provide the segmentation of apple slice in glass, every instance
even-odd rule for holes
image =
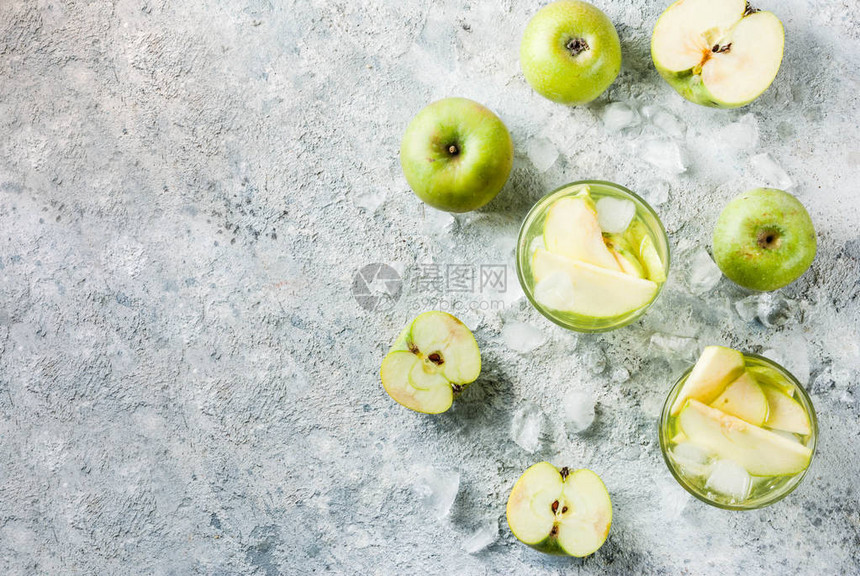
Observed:
[[[507,504],[507,520],[512,533],[523,543],[544,553],[581,557],[588,556],[600,548],[607,538],[612,519],[612,507],[610,497],[601,479],[592,471],[585,469],[571,471],[566,467],[559,469],[547,462],[540,462],[527,469],[514,486]]]
[[[745,365],[743,354],[735,350],[720,346],[707,346],[703,351],[673,404],[670,413],[673,417],[679,413],[688,399],[695,399],[705,403],[710,403],[720,395],[729,383],[733,381],[743,373]]]
[[[742,375],[729,384],[721,394],[711,403],[711,407],[715,408],[727,414],[732,415],[760,427],[768,416],[769,403],[762,388],[748,372],[744,372]]]
[[[420,315],[403,331],[382,363],[381,376],[383,387],[392,398],[403,406],[422,413],[436,414],[449,410],[456,396],[480,375],[481,363],[480,350],[472,333],[463,323],[450,314],[439,311],[430,311]]]

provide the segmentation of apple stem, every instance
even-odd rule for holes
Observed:
[[[780,237],[779,233],[773,230],[763,230],[759,232],[757,240],[760,247],[764,249],[777,249],[780,245]]]
[[[565,466],[559,471],[561,475],[563,480],[566,479],[570,472],[569,468]]]
[[[572,56],[575,57],[584,51],[590,50],[589,46],[585,40],[581,38],[572,38],[567,42],[565,46]]]
[[[745,16],[759,12],[760,10],[755,8],[751,6],[749,2],[746,2],[745,10],[743,14],[743,16]]]
[[[449,145],[448,150],[449,154],[453,156],[458,154],[459,150],[456,144],[453,144]]]

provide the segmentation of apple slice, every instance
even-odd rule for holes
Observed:
[[[677,415],[684,406],[687,400],[692,398],[705,403],[710,403],[718,397],[730,382],[734,380],[744,372],[744,358],[741,352],[728,348],[719,346],[708,346],[703,351],[683,386],[670,411],[671,416]]]
[[[744,0],[679,0],[664,11],[654,28],[651,46],[652,59],[659,73],[673,88],[690,101],[711,107],[734,108],[750,103],[768,88],[777,74],[783,57],[784,31],[781,22],[773,13],[757,11]]]
[[[761,388],[767,400],[769,407],[769,413],[764,423],[766,427],[778,430],[805,435],[811,434],[811,427],[809,417],[806,411],[800,403],[783,392],[780,388],[762,383]]]
[[[597,215],[586,187],[579,195],[572,197],[564,197],[554,202],[548,210],[544,225],[544,237],[546,248],[552,253],[612,270],[621,272],[621,268],[607,247],[598,223]]]
[[[666,280],[665,267],[657,251],[653,241],[644,224],[635,220],[625,233],[625,238],[628,242],[633,252],[637,256],[643,267],[647,278],[660,284]]]
[[[641,308],[653,300],[657,292],[657,284],[649,280],[634,277],[623,272],[611,270],[583,262],[571,260],[539,248],[534,255],[532,263],[532,271],[536,282],[535,296],[539,303],[559,311],[575,313],[594,318],[616,317]],[[545,279],[554,282],[559,278],[558,271],[566,274],[570,282],[568,290],[562,296],[551,300],[541,299],[544,289],[540,282]]]
[[[549,462],[540,462],[527,469],[516,483],[509,497],[506,512],[508,524],[513,534],[523,543],[545,553],[581,557],[588,556],[600,548],[607,538],[612,519],[612,507],[610,497],[601,479],[593,472],[587,469],[571,471],[566,467],[559,470]]]
[[[755,378],[759,384],[763,385],[767,384],[776,387],[789,396],[794,396],[795,389],[793,384],[786,379],[783,375],[773,368],[763,365],[761,366],[752,366],[746,369]]]
[[[634,253],[632,248],[624,236],[617,234],[609,234],[604,236],[605,243],[616,260],[623,272],[637,278],[645,278],[645,271],[637,256]]]
[[[812,452],[808,447],[710,407],[694,399],[689,399],[679,416],[679,424],[691,442],[711,450],[721,458],[733,460],[742,465],[751,475],[762,476],[774,476],[795,474],[804,470],[809,464]]]
[[[768,416],[768,401],[761,387],[749,373],[745,372],[742,375],[729,384],[723,392],[711,403],[711,407],[715,408],[727,414],[732,415],[760,427]]]
[[[470,330],[454,316],[441,311],[430,311],[419,315],[400,335],[382,363],[381,378],[383,386],[388,394],[401,405],[416,411],[431,414],[441,413],[449,409],[455,397],[480,375],[481,365],[480,350]]]

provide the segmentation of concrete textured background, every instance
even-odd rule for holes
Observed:
[[[853,0],[767,0],[787,26],[786,56],[774,85],[756,103],[737,111],[708,110],[685,102],[661,81],[649,60],[649,33],[666,2],[608,0],[599,3],[619,29],[625,58],[622,73],[608,93],[589,106],[566,109],[531,92],[518,70],[519,35],[541,2],[393,0],[360,3],[343,0],[131,1],[6,0],[0,4],[0,572],[7,574],[860,574],[860,387],[860,234],[858,230],[860,11]],[[414,287],[415,271],[428,264],[511,263],[518,224],[534,200],[565,182],[602,177],[641,191],[668,184],[671,198],[657,208],[672,238],[674,260],[669,286],[645,319],[612,334],[577,337],[549,323],[524,303],[511,274],[502,309],[492,310],[481,294],[447,294],[441,303]],[[698,348],[712,342],[776,354],[808,385],[820,417],[820,446],[806,481],[786,500],[760,511],[731,514],[692,500],[671,479],[658,450],[655,421],[668,387]],[[819,254],[809,273],[779,294],[793,303],[791,320],[777,329],[741,320],[733,305],[748,294],[724,280],[702,297],[689,291],[690,255],[709,244],[711,225],[728,198],[767,179],[752,159],[765,151],[786,171],[819,230]],[[477,212],[452,218],[426,210],[405,185],[396,154],[407,121],[430,100],[452,95],[471,97],[494,109],[510,128],[517,152],[511,180],[496,200]],[[585,560],[547,558],[517,543],[503,521],[506,498],[519,473],[539,459],[598,471],[612,494],[616,519],[605,547]],[[416,313],[436,306],[456,310],[474,329],[485,359],[483,374],[449,413],[435,418],[412,413],[388,399],[378,382],[379,362],[399,330]],[[372,262],[390,263],[405,276],[403,295],[391,311],[369,313],[358,307],[350,292],[355,269]],[[608,102],[658,105],[684,121],[684,133],[664,136],[647,122],[610,134],[600,119]],[[459,470],[461,486],[450,516],[439,521],[425,513],[414,485],[429,466]],[[512,413],[525,402],[537,403],[547,416],[541,450],[529,455],[508,437]],[[559,404],[566,390],[591,389],[597,399],[597,422],[586,434],[568,435]],[[687,157],[686,172],[666,175],[641,159],[642,141],[676,142]],[[523,355],[506,347],[501,328],[514,320],[533,325],[546,342]],[[477,555],[462,551],[462,542],[482,520],[500,519],[499,540]],[[691,337],[667,352],[649,342],[654,333]]]

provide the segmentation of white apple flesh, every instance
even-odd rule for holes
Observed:
[[[679,413],[688,399],[695,399],[705,403],[710,403],[720,395],[729,383],[737,378],[743,373],[745,365],[743,354],[735,350],[719,346],[708,346],[703,351],[690,374],[684,383],[670,411],[673,416]]]
[[[761,387],[749,373],[745,372],[742,375],[729,384],[721,394],[711,403],[711,407],[715,408],[727,414],[735,416],[754,425],[761,426],[768,416],[769,405],[768,400]]]
[[[560,470],[548,462],[540,462],[527,469],[516,483],[509,497],[506,513],[509,526],[513,534],[525,544],[545,553],[581,557],[588,556],[600,548],[607,538],[612,519],[612,507],[610,497],[601,479],[592,471],[585,469],[571,471],[565,467]]]
[[[481,363],[480,350],[470,330],[455,317],[445,312],[432,311],[421,314],[403,331],[382,363],[381,376],[383,387],[392,398],[403,406],[422,413],[436,414],[449,410],[456,396],[480,375]]]
[[[673,88],[690,101],[711,107],[732,108],[748,104],[766,90],[774,80],[782,60],[784,44],[784,31],[781,22],[773,13],[754,10],[745,0],[679,0],[666,9],[654,28],[651,47],[652,58],[659,73]]]

